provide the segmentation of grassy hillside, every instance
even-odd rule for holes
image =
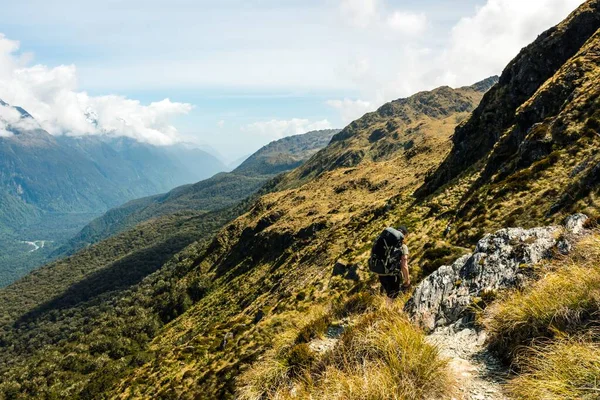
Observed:
[[[41,129],[34,127],[38,125],[27,112],[18,108],[13,108],[19,111],[24,126],[26,121],[29,128],[10,126],[12,136],[0,138],[0,286],[11,283],[48,259],[49,255],[90,221],[110,208],[132,199],[166,191],[176,186],[207,177],[226,168],[215,157],[196,149],[188,149],[181,146],[157,147],[126,138],[53,136]],[[33,252],[21,246],[23,241],[44,241],[46,246]],[[181,162],[193,155],[195,163]],[[0,103],[0,107],[11,107],[4,103]]]
[[[214,287],[184,315],[165,327],[149,347],[158,355],[124,379],[110,394],[122,397],[231,397],[241,388],[234,379],[259,359],[267,347],[277,346],[272,337],[294,329],[294,321],[317,307],[329,307],[354,292],[368,291],[373,280],[365,269],[370,243],[382,226],[404,222],[413,233],[407,242],[413,253],[412,273],[415,280],[439,265],[439,258],[458,254],[485,233],[506,226],[529,226],[559,222],[574,209],[598,216],[597,151],[600,139],[595,121],[598,107],[598,56],[599,1],[589,1],[558,27],[542,35],[504,71],[498,87],[483,98],[478,110],[492,110],[520,124],[510,123],[479,162],[455,175],[442,175],[430,195],[412,196],[413,191],[444,169],[450,160],[459,159],[462,149],[479,143],[449,142],[449,133],[443,137],[445,118],[458,118],[444,114],[448,100],[454,107],[462,101],[451,101],[456,93],[431,102],[449,89],[442,89],[385,107],[355,122],[335,137],[329,146],[281,181],[280,191],[263,196],[250,211],[222,230],[209,248],[193,261]],[[513,71],[529,71],[531,59],[522,54],[542,53],[562,42],[581,44],[561,63],[552,65],[528,96],[519,95],[521,75]],[[478,111],[456,132],[495,120],[494,114]],[[417,129],[421,122],[410,117],[416,106],[438,104],[442,110],[428,109],[419,115],[430,129]],[[387,110],[398,111],[399,129],[384,120]],[[332,274],[336,261],[347,268],[340,276]],[[416,131],[414,145],[404,147]],[[317,355],[305,353],[303,364]]]
[[[94,285],[75,283],[76,294],[57,287],[53,298],[16,305],[37,287],[24,281],[0,292],[0,310],[10,310],[1,327],[0,391],[4,396],[47,398],[288,398],[293,397],[384,398],[390,393],[400,398],[433,398],[453,395],[452,379],[444,361],[400,311],[401,302],[379,304],[376,278],[365,268],[372,241],[385,225],[406,224],[412,233],[407,240],[411,253],[411,272],[414,282],[461,254],[485,233],[507,226],[532,226],[559,222],[574,209],[589,214],[594,222],[600,216],[598,174],[600,138],[598,133],[600,0],[589,0],[560,25],[543,34],[510,63],[495,86],[484,95],[495,79],[459,89],[443,87],[389,103],[349,125],[301,167],[279,178],[232,213],[238,217],[221,228],[212,239],[191,244],[150,275],[108,295],[113,284],[99,287],[101,294],[83,295],[103,280],[90,280]],[[508,299],[487,317],[498,350],[519,365],[517,347],[539,337],[554,341],[548,346],[536,348],[523,360],[511,390],[518,397],[596,396],[596,354],[595,319],[580,317],[597,314],[594,274],[577,270],[591,266],[579,261],[572,270],[574,283],[590,290],[571,290],[563,303],[557,291],[566,278],[559,272],[521,294],[538,309],[522,308]],[[346,329],[330,352],[313,348],[308,344],[336,326]],[[595,258],[584,245],[572,257]],[[555,53],[557,62],[539,59],[532,55]],[[548,320],[546,316],[559,308],[566,318]],[[533,331],[518,328],[523,320],[532,321]],[[118,265],[113,276],[126,272],[126,265]],[[559,363],[571,351],[579,356]],[[516,321],[509,330],[503,321]]]
[[[538,281],[523,291],[503,293],[499,300],[485,311],[482,321],[491,333],[491,347],[504,356],[519,373],[508,382],[509,393],[520,399],[597,399],[600,388],[600,347],[598,333],[600,309],[600,231],[593,235],[582,239],[568,257],[548,263],[540,268]],[[597,229],[597,225],[588,224]]]
[[[376,162],[366,158],[353,168],[334,168],[303,184],[291,182],[293,176],[303,174],[297,170],[283,177],[277,188],[288,187],[264,196],[254,204],[251,210],[224,229],[207,249],[190,261],[197,265],[196,270],[212,282],[212,289],[180,319],[170,323],[149,348],[160,354],[155,360],[138,369],[111,393],[144,397],[163,396],[194,398],[201,391],[209,397],[231,397],[236,390],[234,378],[269,347],[274,335],[292,328],[297,319],[315,307],[328,307],[333,299],[342,299],[349,290],[365,290],[368,286],[364,263],[373,235],[394,218],[390,211],[399,206],[400,194],[408,195],[422,180],[426,171],[439,163],[450,148],[449,136],[457,122],[467,117],[483,93],[471,88],[456,89],[441,88],[429,93],[421,93],[406,101],[409,105],[394,108],[398,112],[385,115],[386,106],[376,113],[367,115],[356,123],[376,119],[378,123],[371,125],[364,123],[367,128],[353,145],[368,154],[386,144],[397,151]],[[448,104],[472,104],[461,113],[451,111],[426,114],[414,110],[410,104],[420,104],[419,97],[427,101],[433,98],[445,111]],[[402,118],[406,112],[412,112],[413,120],[400,126],[380,143],[367,140],[376,130]],[[333,142],[306,164],[311,166],[316,158],[333,159],[344,147]],[[332,267],[339,259],[348,265],[348,280],[341,276],[332,277]],[[414,146],[408,149],[396,144],[414,140]],[[358,269],[358,276],[353,278],[350,271]],[[185,369],[174,367],[183,362]],[[233,337],[224,345],[225,337]]]
[[[337,134],[340,130],[324,130],[311,132],[301,135],[295,135],[271,142],[249,157],[234,170],[235,173],[246,175],[255,175],[276,174],[296,168],[318,151],[328,145],[333,135]]]
[[[226,277],[224,284],[205,275],[203,258],[208,254],[216,256],[221,253],[220,245],[235,244],[238,239],[249,240],[247,248],[238,247],[234,259],[242,258],[249,262],[277,257],[282,248],[295,240],[292,233],[283,236],[265,237],[268,226],[282,217],[268,212],[294,203],[300,219],[297,246],[313,250],[311,243],[326,226],[321,220],[325,214],[332,221],[355,224],[370,220],[378,212],[371,207],[383,197],[394,197],[398,189],[414,178],[397,165],[409,165],[402,152],[399,159],[369,166],[366,173],[372,177],[374,183],[346,171],[334,171],[335,175],[327,177],[326,183],[315,181],[305,188],[305,196],[320,195],[312,204],[289,192],[275,192],[272,196],[249,202],[232,211],[229,217],[238,215],[252,207],[247,230],[242,233],[239,221],[230,226],[207,249],[200,243],[196,243],[173,258],[160,270],[139,282],[139,277],[156,269],[162,261],[162,241],[182,230],[165,228],[161,217],[91,247],[64,261],[42,269],[29,277],[3,290],[0,299],[5,315],[2,342],[10,345],[11,350],[3,353],[4,391],[34,391],[39,396],[80,395],[85,398],[92,398],[114,386],[121,375],[155,357],[157,353],[148,346],[163,325],[179,315],[211,293],[210,299],[219,299],[223,290],[233,290]],[[398,140],[406,141],[414,138],[416,148],[424,147],[423,153],[418,152],[410,159],[432,166],[436,164],[430,149],[449,148],[448,138],[457,121],[468,116],[483,93],[471,88],[454,90],[443,88],[435,92],[435,98],[470,105],[459,115],[450,111],[432,117],[416,114],[412,132],[398,129]],[[243,304],[240,296],[253,296],[255,291],[266,290],[283,275],[275,274],[259,284],[254,276],[239,277],[239,291],[226,301],[227,307],[211,311],[214,318],[228,324],[228,316]],[[31,361],[48,359],[51,364],[62,365],[52,375],[61,379],[40,381],[35,386],[29,382],[40,370],[30,370]],[[210,341],[197,349],[202,351],[209,342],[219,346],[224,325],[206,338]],[[282,183],[280,178],[263,190],[273,193]],[[229,387],[232,382],[224,379],[215,390],[220,392]],[[131,269],[133,273],[111,282],[118,274]],[[70,279],[63,272],[82,269]],[[74,360],[73,364],[63,364],[69,353]],[[357,190],[366,195],[357,203]],[[131,242],[145,237],[142,246]],[[211,233],[205,226],[198,226],[205,234]],[[302,219],[311,211],[315,218]],[[210,327],[207,320],[197,327]],[[83,336],[79,333],[82,328],[87,333]],[[160,251],[146,251],[146,247]],[[258,226],[252,220],[259,218]],[[23,297],[30,300],[19,301]]]
[[[260,149],[231,173],[221,173],[192,185],[187,185],[176,188],[168,193],[134,200],[109,211],[86,226],[66,244],[54,252],[53,256],[57,257],[74,254],[78,250],[147,220],[183,210],[192,210],[202,212],[208,212],[229,207],[254,193],[278,173],[291,169],[300,164],[328,143],[331,138],[339,130],[324,130],[311,132],[278,140]]]

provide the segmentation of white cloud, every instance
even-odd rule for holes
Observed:
[[[223,120],[219,120],[217,123],[218,128],[221,129],[225,126],[225,121]]]
[[[288,136],[305,133],[312,131],[332,128],[331,124],[326,120],[316,121],[312,122],[307,119],[294,118],[289,120],[277,120],[261,121],[250,124],[241,129],[244,131],[273,139],[279,139]]]
[[[414,13],[398,11],[394,11],[387,19],[388,26],[393,30],[406,35],[415,35],[424,32],[427,26],[427,16],[423,13]]]
[[[23,117],[19,111],[13,107],[0,104],[0,137],[8,137],[13,136],[12,129],[27,130],[32,130],[41,128],[36,121],[28,117]]]
[[[430,23],[427,16],[394,11],[387,14],[387,29],[391,31],[393,26],[404,30],[403,34],[405,39],[399,42],[391,42],[395,47],[391,50],[381,38],[381,31],[376,29],[375,23],[378,19],[373,19],[373,29],[360,31],[353,37],[357,47],[361,45],[354,55],[355,62],[344,62],[339,71],[354,85],[359,100],[331,100],[326,103],[338,110],[343,121],[348,122],[389,101],[443,85],[456,87],[471,84],[495,74],[500,74],[505,66],[516,56],[521,49],[536,39],[539,34],[558,23],[581,4],[584,0],[533,0],[525,2],[521,0],[488,0],[483,6],[473,9],[471,14],[464,12],[454,25],[442,30],[438,23]],[[385,15],[385,4],[380,4],[376,15]],[[437,43],[431,40],[431,35],[437,35]],[[410,31],[424,34],[410,36]]]
[[[360,28],[365,28],[370,25],[373,20],[378,16],[379,0],[341,0],[340,7],[343,16],[350,24]]]
[[[387,28],[394,32],[404,35],[414,35],[425,31],[427,24],[427,16],[423,13],[415,13],[407,11],[392,9],[381,0],[340,0],[340,8],[343,19],[352,26],[363,29],[366,28],[377,28],[377,30],[383,27]]]
[[[488,0],[486,4],[482,7],[471,17],[462,18],[452,29],[450,43],[438,63],[444,70],[437,78],[437,82],[452,85],[460,85],[467,84],[495,73],[500,73],[510,60],[515,57],[520,49],[534,40],[540,33],[564,19],[568,13],[581,4],[583,0],[531,0],[526,2],[519,0]]]
[[[375,106],[371,102],[360,100],[352,100],[347,98],[342,100],[330,100],[326,102],[326,104],[338,110],[340,113],[343,123],[346,124],[362,116],[366,113],[374,110]]]
[[[117,136],[126,136],[156,145],[170,145],[180,140],[177,130],[169,121],[176,115],[189,113],[193,107],[189,104],[172,102],[168,99],[146,105],[142,105],[139,101],[116,95],[98,96],[91,96],[84,92],[77,90],[77,73],[75,65],[63,65],[52,68],[42,65],[29,66],[30,55],[20,56],[16,54],[19,48],[19,43],[8,39],[0,33],[0,98],[11,105],[23,107],[38,121],[42,128],[55,135],[67,134],[75,136],[101,134]],[[20,127],[24,128],[22,119]]]

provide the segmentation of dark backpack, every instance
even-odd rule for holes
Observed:
[[[371,256],[369,260],[369,267],[372,272],[381,275],[394,275],[398,273],[399,267],[400,257],[402,253],[402,248],[404,236],[401,232],[393,228],[389,227],[383,231],[375,241],[371,251]]]

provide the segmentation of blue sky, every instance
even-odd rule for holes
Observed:
[[[440,85],[462,86],[501,72],[503,66],[543,30],[562,20],[581,0],[460,0],[446,1],[354,0],[160,1],[156,0],[54,1],[26,0],[1,4],[0,29],[9,50],[0,51],[0,86],[0,98],[22,103],[37,118],[46,122],[51,133],[87,134],[87,126],[81,110],[92,110],[106,129],[120,129],[116,121],[127,120],[127,135],[159,144],[181,139],[212,146],[229,160],[250,153],[273,139],[315,128],[340,127],[385,102]],[[18,74],[19,85],[3,83]]]

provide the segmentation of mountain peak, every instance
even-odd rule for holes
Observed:
[[[468,86],[468,88],[484,93],[490,90],[499,80],[499,76],[495,75],[494,75],[476,83],[470,86]]]
[[[449,181],[486,156],[509,128],[515,124],[517,117],[517,110],[524,104],[551,78],[575,55],[600,27],[600,0],[589,0],[558,25],[544,32],[531,44],[526,47],[510,62],[501,75],[497,84],[487,92],[469,120],[465,124],[458,126],[453,137],[453,149],[444,162],[416,194],[421,195],[430,194]]]

